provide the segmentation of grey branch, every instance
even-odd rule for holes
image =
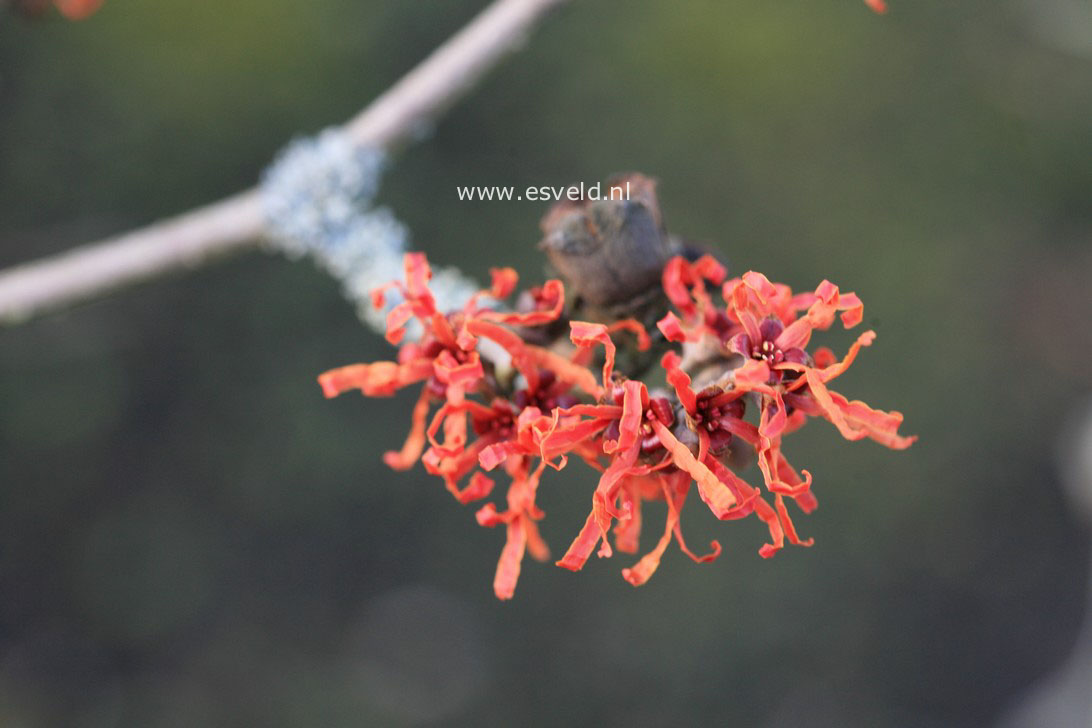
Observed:
[[[255,246],[263,235],[264,222],[258,190],[252,189],[167,220],[116,237],[92,243],[61,254],[0,271],[0,323],[14,323],[180,269],[194,268],[228,254]],[[389,149],[409,139],[455,101],[505,55],[521,46],[530,30],[550,9],[569,0],[497,0],[343,127],[355,143]]]

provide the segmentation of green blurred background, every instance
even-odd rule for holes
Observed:
[[[390,473],[378,457],[403,439],[412,398],[323,400],[313,377],[331,366],[389,356],[387,344],[360,325],[333,280],[309,266],[258,252],[0,332],[0,724],[7,726],[230,726],[666,724],[943,726],[988,724],[1069,654],[1083,614],[1089,538],[1059,483],[1059,438],[1092,391],[1092,26],[1083,0],[891,0],[892,13],[880,18],[856,0],[582,0],[551,16],[530,42],[395,161],[381,193],[433,259],[480,276],[492,265],[512,264],[530,281],[544,274],[535,245],[543,203],[460,203],[455,185],[558,185],[634,169],[656,176],[671,230],[718,247],[737,273],[752,268],[804,289],[827,277],[860,294],[879,337],[837,389],[879,407],[899,409],[921,441],[906,453],[844,440],[820,423],[791,438],[788,454],[815,474],[820,510],[797,523],[817,544],[764,561],[755,554],[765,535],[758,520],[720,524],[692,502],[683,521],[694,545],[719,537],[727,552],[714,565],[694,566],[672,546],[653,581],[636,591],[618,576],[627,559],[595,560],[579,575],[528,561],[514,602],[498,603],[489,588],[504,532],[484,529],[423,472]],[[237,2],[113,0],[83,24],[0,15],[0,265],[12,265],[210,201],[249,185],[286,140],[348,118],[486,5],[482,0],[241,0]],[[563,550],[586,514],[595,474],[576,466],[548,477],[541,492],[546,540]]]

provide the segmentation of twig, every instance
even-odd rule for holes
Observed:
[[[194,268],[228,254],[255,246],[263,234],[264,225],[259,191],[254,188],[179,216],[118,236],[0,272],[0,323],[14,323],[182,268]],[[343,127],[355,143],[389,149],[410,138],[472,86],[507,53],[519,47],[532,27],[552,8],[568,0],[495,0],[489,7]]]

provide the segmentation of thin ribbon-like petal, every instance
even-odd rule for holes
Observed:
[[[736,503],[736,498],[708,467],[698,461],[687,447],[679,441],[667,427],[657,421],[652,421],[651,425],[664,447],[671,453],[673,464],[691,475],[697,484],[701,496],[718,518]]]
[[[420,457],[426,443],[426,437],[425,432],[430,400],[427,386],[422,391],[412,413],[412,419],[411,430],[400,451],[389,451],[384,454],[383,459],[384,463],[395,470],[405,470],[411,468]]]

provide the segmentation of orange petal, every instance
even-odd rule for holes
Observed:
[[[574,571],[582,569],[596,545],[602,537],[594,512],[589,514],[583,527],[562,558],[556,562],[557,566]]]
[[[403,302],[391,309],[386,316],[386,330],[385,337],[387,341],[393,345],[399,345],[405,336],[405,327],[407,323],[413,316],[413,312],[411,304],[407,302]]]
[[[916,436],[899,436],[897,431],[903,420],[903,415],[897,411],[886,412],[873,409],[861,401],[848,401],[844,396],[828,390],[822,380],[821,375],[813,370],[805,371],[811,395],[822,409],[826,418],[835,425],[846,439],[857,440],[868,437],[892,449],[905,449],[916,441]]]
[[[420,457],[426,443],[426,437],[425,432],[430,400],[427,388],[423,388],[412,413],[412,423],[410,432],[400,451],[389,451],[383,455],[384,462],[394,470],[406,470],[413,466]]]
[[[876,335],[874,331],[869,330],[860,334],[843,359],[839,362],[835,362],[820,369],[820,374],[823,381],[828,382],[844,373],[854,361],[862,347],[869,346],[874,342]],[[819,359],[817,358],[815,363],[819,364]]]
[[[650,423],[661,442],[671,455],[673,464],[691,475],[697,484],[700,495],[717,517],[731,508],[736,502],[736,498],[708,467],[698,461],[687,447],[677,440],[671,431],[661,423],[655,421]]]
[[[549,350],[531,345],[525,345],[523,354],[527,361],[542,369],[552,370],[558,380],[579,388],[587,394],[595,398],[599,397],[602,390],[593,373],[583,366],[576,364],[568,359]]]
[[[495,484],[493,480],[479,472],[475,472],[471,477],[470,481],[464,489],[455,491],[454,494],[456,498],[461,504],[465,505],[488,496],[492,491]]]
[[[428,378],[432,372],[432,362],[420,360],[406,364],[384,361],[367,364],[355,364],[330,370],[317,377],[325,397],[331,398],[351,389],[360,389],[366,396],[392,396],[397,390],[414,383]]]
[[[509,325],[520,326],[538,326],[558,320],[561,316],[564,308],[564,287],[560,280],[552,279],[545,282],[542,287],[542,298],[554,301],[549,309],[522,313],[485,311],[478,314],[478,317]],[[497,298],[503,298],[504,296],[493,295]]]
[[[426,254],[419,252],[411,252],[404,255],[404,267],[406,279],[405,285],[407,298],[420,299],[431,301],[432,297],[427,285],[433,275]]]
[[[710,457],[705,461],[708,467],[714,472],[718,479],[722,483],[730,490],[737,501],[736,505],[728,509],[716,508],[709,501],[705,501],[716,516],[721,520],[734,520],[743,518],[751,514],[755,509],[754,501],[760,497],[760,491],[749,484],[716,459]]]
[[[771,538],[771,543],[765,544],[759,549],[759,555],[763,558],[769,558],[784,547],[784,532],[776,512],[761,497],[755,500],[755,513],[767,525]]]
[[[697,412],[697,405],[696,394],[691,387],[691,378],[681,367],[681,359],[675,351],[667,351],[661,359],[661,365],[666,373],[666,380],[675,390],[679,400],[686,412],[692,415]]]
[[[615,545],[618,550],[625,553],[635,553],[639,545],[639,536],[641,528],[642,499],[639,492],[639,488],[633,483],[623,484],[622,492],[624,517],[618,520],[614,528],[615,540]]]
[[[775,506],[780,519],[790,543],[806,547],[813,546],[814,539],[801,540],[796,531],[781,494],[775,495]]]
[[[666,295],[673,305],[688,318],[696,316],[697,310],[691,298],[688,286],[692,279],[690,275],[690,263],[682,256],[677,256],[668,261],[663,270],[662,277],[662,286]]]
[[[598,343],[603,345],[605,350],[605,359],[602,372],[602,384],[605,389],[610,387],[615,358],[616,348],[607,331],[607,327],[601,324],[577,321],[570,321],[570,336],[572,343],[583,348],[589,348]]]
[[[527,547],[530,552],[532,557],[538,561],[544,562],[549,559],[550,551],[547,545],[541,536],[536,523],[529,518],[525,518],[521,520],[524,527],[527,543]]]
[[[664,481],[663,488],[668,507],[664,532],[654,549],[645,555],[631,568],[622,569],[623,578],[631,584],[637,586],[643,585],[658,568],[663,554],[671,539],[672,533],[678,520],[678,511]]]
[[[691,341],[695,340],[700,337],[700,334],[686,328],[678,317],[672,312],[668,312],[664,317],[657,322],[657,327],[668,341],[677,343]]]
[[[607,326],[607,334],[617,331],[629,331],[637,336],[637,346],[639,351],[645,351],[649,349],[651,345],[651,340],[643,324],[633,318],[629,318],[616,321]]]
[[[521,564],[526,545],[526,533],[519,518],[507,524],[506,535],[506,542],[498,562],[494,582],[494,591],[498,599],[504,600],[512,599],[521,569]]]
[[[518,274],[512,267],[490,268],[491,280],[491,285],[489,292],[492,297],[499,300],[507,298],[513,291],[519,280]]]
[[[459,362],[449,350],[444,349],[433,362],[433,370],[438,380],[445,384],[456,385],[465,390],[476,383],[485,376],[480,357],[477,352],[469,352],[466,362]]]
[[[644,383],[634,380],[627,380],[623,385],[623,398],[622,413],[619,423],[620,436],[617,441],[603,439],[603,452],[609,454],[622,450],[628,450],[638,441],[640,434],[640,429],[644,415],[644,407],[647,396]]]

